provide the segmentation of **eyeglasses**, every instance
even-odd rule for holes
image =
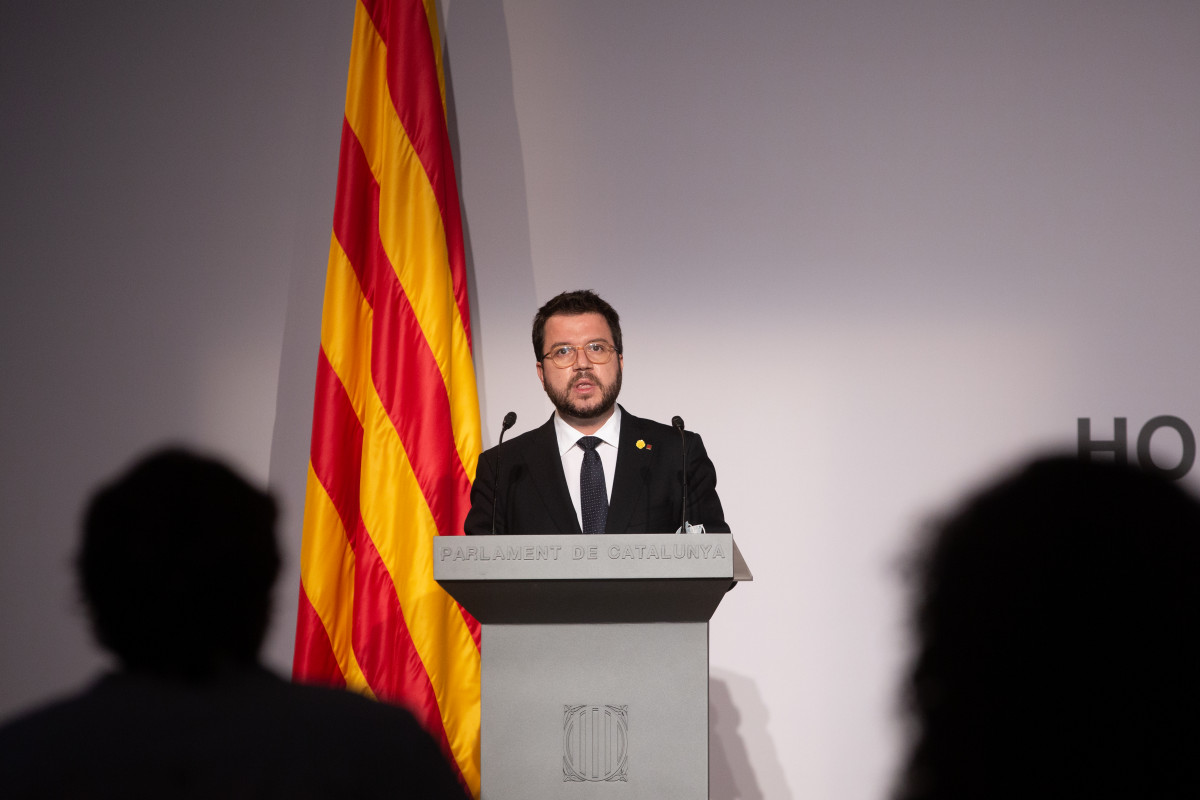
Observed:
[[[542,359],[548,359],[556,366],[560,368],[568,368],[575,364],[577,360],[576,351],[582,351],[590,363],[598,365],[608,363],[616,351],[614,346],[605,342],[596,341],[587,343],[583,345],[559,345],[543,355]]]

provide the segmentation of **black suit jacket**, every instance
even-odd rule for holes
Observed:
[[[463,528],[468,535],[491,534],[493,498],[495,498],[495,534],[582,534],[578,519],[569,496],[552,416],[545,424],[482,453],[471,493],[471,507]],[[620,439],[605,533],[671,533],[680,528],[683,498],[682,479],[682,444],[679,432],[670,426],[633,416],[622,408]],[[698,433],[684,432],[687,442],[688,520],[692,524],[703,524],[709,533],[729,532],[715,488],[717,476]]]

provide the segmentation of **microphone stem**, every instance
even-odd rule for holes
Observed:
[[[681,520],[680,533],[688,533],[687,510],[688,488],[686,447],[685,426],[681,417],[676,416],[672,418],[672,423],[679,432],[681,439],[681,477],[682,489]]]
[[[493,491],[494,491],[492,506],[491,535],[496,535],[496,516],[501,483],[502,448],[505,432],[515,424],[516,418],[515,412],[509,411],[504,418],[496,450],[496,460],[497,464]]]

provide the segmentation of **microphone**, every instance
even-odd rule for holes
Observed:
[[[496,484],[493,497],[491,521],[491,535],[495,535],[496,517],[500,483],[502,476],[501,472],[502,458],[502,451],[501,447],[506,431],[512,427],[516,421],[517,417],[516,412],[510,411],[504,417],[497,447],[496,452],[497,465],[496,470]]]
[[[681,439],[682,463],[681,479],[682,485],[681,522],[680,533],[688,533],[687,512],[687,500],[688,490],[687,471],[686,438],[684,434],[685,425],[683,419],[679,415],[672,417],[672,425],[679,431]]]

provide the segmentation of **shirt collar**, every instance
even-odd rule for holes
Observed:
[[[572,427],[555,410],[554,423],[560,457],[570,449],[574,447],[581,436],[586,435]],[[605,443],[614,447],[618,447],[620,435],[621,411],[620,405],[614,405],[614,410],[612,415],[596,433],[590,435],[598,437]]]

